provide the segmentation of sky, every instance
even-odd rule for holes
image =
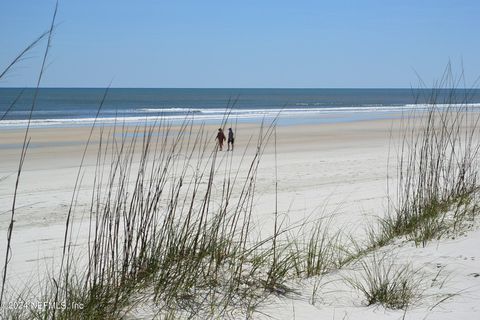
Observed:
[[[147,0],[60,0],[55,30],[45,72],[41,85],[47,87],[107,87],[111,82],[113,87],[257,88],[389,88],[418,86],[419,76],[428,86],[439,78],[448,62],[452,62],[456,75],[465,70],[467,84],[472,84],[480,74],[480,44],[477,33],[480,29],[480,0],[338,0],[334,1],[278,0],[161,1]],[[1,0],[0,5],[0,73],[17,54],[39,35],[49,28],[55,5],[55,0]],[[0,87],[23,87],[35,85],[46,44],[45,40],[0,81]]]

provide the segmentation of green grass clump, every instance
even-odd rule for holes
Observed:
[[[468,90],[461,91],[461,96],[454,87],[459,81],[454,79],[448,70],[438,86],[449,89],[433,89],[424,102],[428,104],[428,110],[415,111],[403,117],[400,128],[402,133],[397,162],[397,193],[395,197],[397,202],[392,211],[380,221],[380,234],[376,240],[380,243],[387,243],[395,237],[403,236],[419,245],[425,246],[430,240],[440,238],[451,229],[463,224],[464,220],[477,214],[479,183],[478,179],[480,142],[480,113],[472,109],[468,102],[470,98]],[[439,97],[445,97],[441,101]]]
[[[397,265],[394,259],[389,258],[385,255],[379,256],[373,254],[370,259],[365,259],[360,262],[361,268],[361,275],[355,277],[347,278],[347,283],[363,294],[366,300],[366,305],[380,304],[387,308],[394,309],[405,309],[421,297],[422,278],[418,270],[414,270],[410,265]]]

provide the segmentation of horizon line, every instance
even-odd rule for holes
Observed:
[[[392,90],[390,89],[408,90],[479,90],[480,88],[468,87],[447,87],[443,88],[427,87],[422,88],[420,87],[120,87],[102,87],[98,86],[89,87],[73,86],[69,87],[55,86],[42,86],[37,88],[40,89],[108,89],[106,88],[113,89],[183,89],[206,90],[282,90],[335,90],[339,89],[348,90]],[[0,89],[37,89],[35,86],[27,86],[23,87],[17,86],[0,86]]]

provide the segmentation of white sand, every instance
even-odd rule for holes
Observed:
[[[396,128],[397,120],[380,120],[348,123],[278,127],[277,132],[278,180],[279,209],[289,224],[311,217],[335,213],[336,225],[361,237],[363,233],[363,226],[369,224],[375,217],[384,215],[387,209],[387,162],[394,163],[398,132]],[[19,287],[38,278],[36,274],[45,267],[51,268],[61,249],[66,212],[70,202],[83,147],[88,135],[88,128],[52,129],[45,128],[31,130],[31,144],[20,183],[12,247],[13,255],[9,268],[9,279],[14,286]],[[400,261],[413,262],[424,269],[428,277],[434,277],[440,267],[449,278],[442,288],[428,288],[428,297],[407,311],[405,319],[480,319],[480,277],[475,277],[474,273],[480,273],[480,258],[478,250],[480,231],[474,231],[461,238],[430,243],[426,248],[416,248],[410,243],[400,243],[382,249],[395,253]],[[315,305],[310,304],[311,286],[307,283],[299,284],[299,294],[286,298],[273,298],[261,311],[276,319],[401,319],[404,312],[387,310],[382,307],[363,307],[362,297],[339,280],[351,270],[344,270],[331,276],[333,281],[321,289]],[[19,130],[1,130],[0,135],[0,177],[6,177],[0,184],[0,234],[6,234],[10,215],[16,172],[23,132]],[[271,232],[275,194],[274,182],[275,162],[273,143],[270,143],[263,158],[258,177],[255,219],[264,232]],[[76,217],[78,222],[89,200],[95,151],[87,154],[85,176]],[[256,136],[258,127],[251,125],[243,125],[236,129],[236,149],[233,154],[233,164],[238,164],[248,139]],[[86,240],[85,229],[80,226],[78,236],[79,243]],[[2,263],[5,252],[5,235],[0,243],[0,255]],[[434,305],[449,294],[456,295],[430,310]],[[213,138],[216,127],[209,127]],[[243,165],[242,174],[247,169]],[[391,169],[390,176],[396,172]],[[394,139],[390,138],[391,129]]]

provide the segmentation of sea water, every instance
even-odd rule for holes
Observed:
[[[95,123],[110,124],[126,123],[131,124],[153,124],[164,121],[181,123],[186,120],[209,123],[253,122],[278,120],[279,125],[352,121],[394,117],[409,111],[426,109],[433,104],[443,107],[462,107],[466,105],[473,109],[480,108],[480,90],[476,89],[437,90],[423,89],[163,89],[141,88],[46,88],[38,89],[0,88],[0,128],[14,128],[26,126],[29,121],[31,126],[83,126]]]

